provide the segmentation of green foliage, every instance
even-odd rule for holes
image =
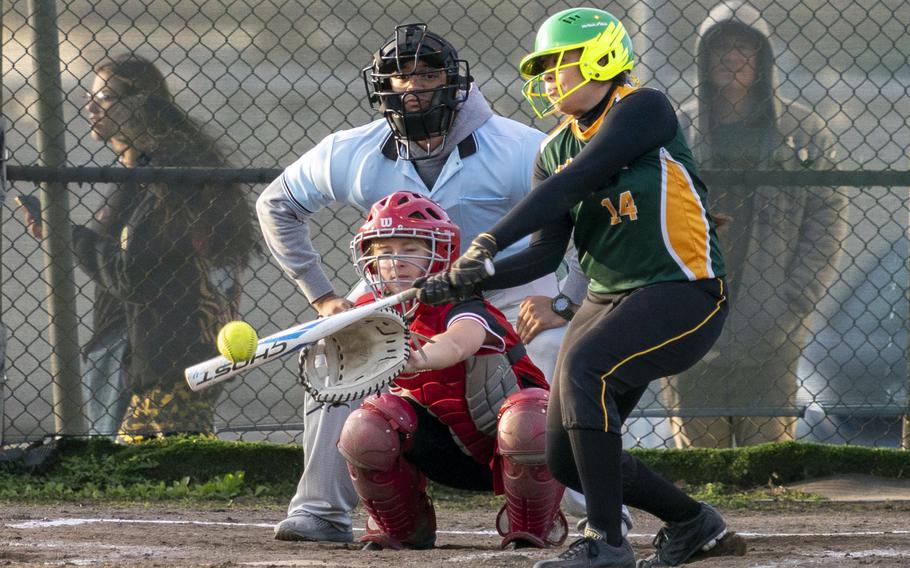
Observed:
[[[302,468],[302,458],[299,447],[270,444],[234,443],[221,441],[208,437],[187,437],[147,441],[128,446],[118,445],[106,439],[63,439],[56,442],[52,457],[38,467],[24,466],[22,461],[7,463],[0,469],[0,499],[102,499],[163,500],[167,499],[228,500],[241,496],[283,498],[292,494]]]
[[[798,491],[790,490],[781,486],[771,486],[744,491],[721,483],[708,483],[708,484],[686,488],[687,493],[695,499],[700,501],[704,501],[718,506],[742,508],[751,506],[757,503],[776,502],[774,503],[788,502],[823,501],[824,499],[818,496]]]
[[[126,446],[103,439],[64,439],[39,449],[44,459],[9,461],[0,464],[0,500],[78,500],[82,499],[177,500],[203,500],[226,501],[251,498],[284,501],[291,496],[302,469],[302,457],[299,446],[222,441],[209,437],[188,436],[151,440]],[[781,485],[800,480],[842,473],[856,473],[898,478],[910,476],[910,451],[788,442],[736,449],[695,449],[677,450],[633,449],[632,453],[697,497],[716,504],[737,505],[747,502],[805,500],[813,497],[784,490]],[[501,506],[501,498],[482,492],[460,491],[431,483],[428,490],[434,499],[451,507]]]
[[[225,475],[237,470],[243,470],[248,481],[255,484],[272,483],[284,479],[298,479],[302,470],[302,454],[298,445],[282,445],[260,442],[228,442],[205,436],[179,436],[151,440],[127,446],[123,449],[123,458],[138,464],[143,462],[144,476],[167,481],[186,476],[196,480],[207,479],[215,475]]]
[[[630,452],[671,480],[697,485],[720,483],[741,488],[750,488],[771,483],[777,485],[807,479],[837,474],[854,473],[906,479],[910,474],[910,452],[895,449],[842,446],[794,442],[782,442],[735,449],[707,449],[695,448],[680,450],[635,449]]]
[[[0,499],[72,500],[91,499],[155,501],[166,500],[215,500],[224,501],[248,494],[255,496],[262,496],[262,487],[251,489],[245,486],[244,472],[239,471],[221,476],[217,476],[203,483],[192,482],[188,476],[168,483],[161,481],[149,481],[145,480],[128,483],[110,483],[108,479],[100,478],[98,483],[93,481],[77,484],[66,478],[61,479],[56,477],[35,480],[23,483],[22,477],[0,472]]]

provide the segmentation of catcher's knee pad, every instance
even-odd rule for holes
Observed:
[[[547,391],[536,388],[529,388],[510,395],[500,410],[497,440],[497,454],[494,462],[497,493],[506,493],[506,503],[497,517],[497,529],[503,537],[502,547],[514,541],[521,540],[539,547],[556,546],[564,541],[568,533],[567,522],[559,506],[565,487],[554,478],[548,468],[545,455]]]
[[[369,515],[366,535],[360,539],[364,542],[376,542],[384,548],[430,548],[435,542],[436,521],[433,505],[426,493],[426,477],[401,455],[406,450],[410,436],[417,428],[417,417],[415,411],[406,400],[391,394],[383,394],[366,399],[360,409],[354,411],[345,423],[338,445],[339,450],[348,462],[348,469],[355,489]]]
[[[417,414],[408,402],[400,397],[389,394],[366,397],[360,408],[351,413],[345,422],[337,445],[340,452],[348,462],[358,467],[371,470],[387,471],[391,469],[401,454],[406,449],[411,436],[417,429]]]

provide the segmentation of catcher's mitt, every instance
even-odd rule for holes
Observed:
[[[380,310],[325,338],[302,349],[299,358],[300,379],[305,389],[317,402],[339,404],[362,398],[370,394],[377,393],[402,372],[410,353],[409,332],[402,318],[394,311]]]

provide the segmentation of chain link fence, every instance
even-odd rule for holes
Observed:
[[[422,20],[456,46],[495,112],[547,131],[556,124],[550,119],[536,120],[521,101],[517,62],[532,46],[535,25],[569,4],[562,2],[299,2],[275,0],[248,2],[149,0],[145,2],[13,0],[2,3],[2,112],[7,121],[8,194],[2,217],[2,317],[8,333],[6,375],[0,400],[0,442],[30,442],[48,435],[86,433],[89,405],[100,402],[116,430],[125,408],[85,388],[86,374],[100,365],[86,350],[98,322],[98,300],[92,278],[74,255],[75,225],[91,225],[119,187],[240,183],[250,208],[264,185],[327,134],[378,118],[367,105],[360,70],[397,24]],[[644,446],[728,446],[791,438],[825,442],[907,447],[908,383],[908,150],[910,146],[910,44],[906,36],[910,15],[899,0],[843,1],[752,1],[768,24],[781,98],[798,102],[818,115],[829,138],[817,147],[803,147],[790,136],[790,158],[769,162],[759,170],[701,164],[715,204],[730,220],[725,237],[735,312],[717,348],[688,374],[654,384],[627,425],[627,441]],[[191,164],[194,168],[123,168],[110,144],[102,143],[84,94],[93,92],[96,65],[125,52],[148,58],[161,73],[174,100],[222,150],[216,162]],[[638,52],[634,73],[644,85],[666,91],[678,109],[690,109],[698,91],[697,36],[715,2],[648,0],[600,5],[622,19]],[[229,383],[212,403],[214,429],[221,437],[286,441],[302,428],[303,391],[296,383],[296,361],[273,364]],[[232,313],[252,324],[264,336],[315,316],[307,301],[266,253],[254,255],[240,277]],[[313,238],[338,291],[356,283],[346,246],[363,212],[335,206],[317,214]],[[39,196],[45,234],[33,237],[13,196]],[[795,246],[795,268],[781,263]],[[837,171],[812,166],[826,158]],[[205,276],[216,289],[216,270]]]

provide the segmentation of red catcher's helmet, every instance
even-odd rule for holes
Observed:
[[[379,299],[387,294],[386,286],[397,281],[384,280],[380,273],[378,265],[380,259],[399,262],[404,261],[421,267],[425,260],[430,259],[423,276],[445,271],[459,254],[460,246],[460,230],[451,220],[443,208],[427,197],[410,191],[398,191],[380,200],[373,205],[364,224],[359,228],[351,243],[351,255],[359,276],[369,284],[374,295]],[[371,250],[371,240],[390,237],[422,239],[428,245],[424,255],[376,255]],[[400,282],[400,288],[410,287],[411,282]]]

